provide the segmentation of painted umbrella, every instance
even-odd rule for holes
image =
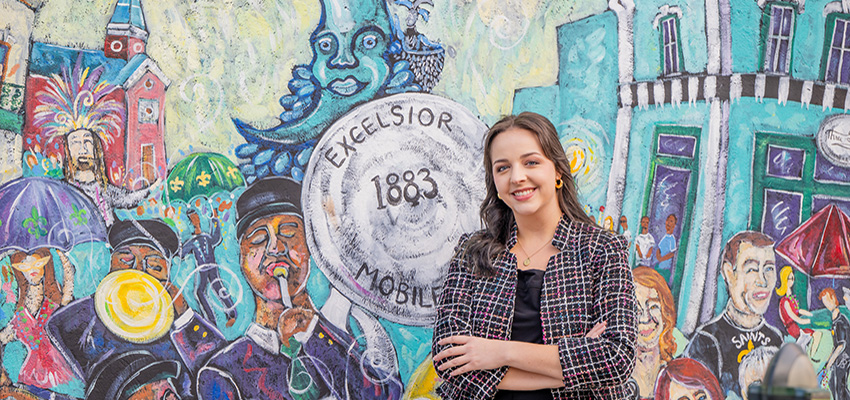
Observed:
[[[775,250],[784,257],[797,269],[811,276],[850,277],[850,222],[850,218],[836,206],[831,204],[815,214],[797,228],[777,245]]]
[[[94,241],[106,241],[106,227],[100,213],[91,200],[80,190],[60,180],[40,177],[18,178],[0,186],[0,250],[13,249],[28,251],[44,247],[68,251],[78,244]]]
[[[166,185],[166,201],[180,200],[188,202],[197,196],[209,196],[221,192],[228,192],[238,187],[245,185],[245,179],[235,164],[221,154],[205,152],[206,153],[194,153],[179,162],[168,174]]]

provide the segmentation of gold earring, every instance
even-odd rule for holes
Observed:
[[[558,190],[559,189],[563,187],[563,181],[559,178],[560,179],[556,179],[556,183],[555,186]]]
[[[500,194],[497,193],[497,198],[501,200],[501,198]]]

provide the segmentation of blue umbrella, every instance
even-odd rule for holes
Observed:
[[[29,252],[35,249],[45,247],[68,251],[78,244],[94,241],[106,241],[106,226],[96,207],[86,195],[76,188],[62,181],[48,178],[31,177],[17,179],[0,186],[0,250],[15,249]]]

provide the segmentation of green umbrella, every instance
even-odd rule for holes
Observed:
[[[166,201],[181,200],[187,203],[197,196],[209,196],[222,192],[229,192],[238,187],[245,185],[245,179],[235,164],[223,155],[216,153],[204,152],[206,153],[194,153],[181,161],[169,172],[166,183]]]

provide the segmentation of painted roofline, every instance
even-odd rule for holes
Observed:
[[[136,84],[144,76],[145,72],[150,71],[161,81],[162,81],[166,88],[171,85],[171,81],[158,66],[155,61],[148,57],[132,72],[132,73],[122,85],[123,89],[127,90]]]

